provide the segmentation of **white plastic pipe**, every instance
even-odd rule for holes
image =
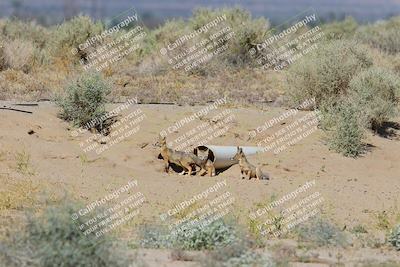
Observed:
[[[233,165],[238,163],[238,160],[231,160],[237,152],[237,146],[222,146],[208,145],[203,146],[198,146],[195,150],[195,154],[197,154],[196,150],[203,150],[209,149],[211,153],[210,158],[213,162],[216,169],[222,169],[227,168]],[[255,154],[262,151],[263,149],[262,147],[246,146],[240,146],[246,156],[249,155]]]

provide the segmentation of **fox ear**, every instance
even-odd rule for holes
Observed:
[[[239,146],[237,146],[237,150],[239,153],[240,149]]]

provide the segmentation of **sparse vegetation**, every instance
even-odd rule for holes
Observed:
[[[17,172],[18,172],[25,175],[33,175],[34,173],[30,161],[30,154],[24,150],[20,152],[17,152],[15,155],[16,168]]]
[[[396,248],[398,250],[400,250],[400,225],[398,225],[392,229],[389,236],[388,240],[390,244]]]
[[[42,188],[37,181],[28,178],[20,179],[11,179],[11,177],[7,176],[0,175],[0,183],[2,184],[2,188],[0,190],[0,211],[7,210],[21,210],[27,207],[33,207],[36,203],[36,196],[39,190],[43,189]]]
[[[67,266],[127,266],[129,265],[128,259],[124,251],[117,247],[111,236],[103,236],[96,238],[95,235],[86,235],[77,227],[84,222],[83,219],[78,219],[75,223],[71,218],[72,214],[79,210],[79,206],[64,203],[62,206],[56,206],[48,208],[43,214],[38,216],[34,215],[29,216],[27,224],[23,231],[13,232],[9,234],[9,239],[0,244],[0,261],[4,262],[9,266],[31,266],[38,267]]]
[[[298,234],[299,239],[301,242],[305,242],[312,245],[321,246],[347,246],[347,239],[345,235],[337,226],[326,220],[322,218],[315,218],[307,223],[299,226],[296,230]]]
[[[211,252],[205,257],[201,263],[202,266],[207,267],[271,267],[275,266],[275,265],[270,255],[266,252],[260,253],[261,252],[256,252],[250,249],[249,244],[243,241],[239,241],[226,246],[221,247],[216,250]]]
[[[225,246],[239,240],[239,237],[237,231],[233,226],[228,224],[221,220],[218,220],[204,227],[197,226],[199,225],[189,227],[189,226],[181,231],[171,232],[164,228],[159,226],[146,226],[142,229],[140,237],[140,246],[148,248],[176,248],[188,250],[193,250],[214,249],[220,246]]]

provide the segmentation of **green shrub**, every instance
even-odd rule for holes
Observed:
[[[79,49],[79,45],[85,43],[88,39],[97,35],[101,34],[104,28],[102,24],[93,22],[90,17],[84,16],[78,16],[69,21],[65,22],[53,30],[52,49],[53,55],[57,57],[65,58],[75,60],[75,62],[82,58],[86,57],[86,52]],[[74,56],[71,51],[73,49],[77,49],[78,53]]]
[[[395,17],[387,21],[380,21],[370,25],[363,26],[359,28],[356,34],[356,38],[372,46],[380,49],[388,53],[393,54],[400,52],[400,34],[399,30],[400,24],[400,17]]]
[[[390,244],[396,248],[398,250],[400,250],[400,225],[398,225],[392,229],[389,236],[388,240]]]
[[[298,232],[299,241],[303,242],[307,242],[319,246],[342,246],[342,247],[347,245],[347,239],[345,235],[338,227],[327,221],[321,218],[316,218],[304,225],[297,227],[296,231]]]
[[[178,232],[174,238],[175,247],[176,246],[182,249],[192,250],[211,249],[215,249],[216,247],[223,246],[230,244],[238,240],[237,232],[232,226],[226,223],[221,220],[218,220],[202,228],[200,226],[190,227],[186,230],[181,232]]]
[[[347,157],[356,157],[363,153],[365,147],[362,141],[364,137],[364,130],[360,121],[360,114],[359,110],[355,108],[350,102],[345,102],[338,107],[332,108],[328,108],[327,114],[331,114],[330,120],[331,120],[330,124],[325,122],[325,125],[329,124],[328,133],[328,142],[331,149],[337,152],[342,154]]]
[[[66,89],[66,96],[57,98],[57,103],[61,110],[59,117],[67,121],[72,122],[74,126],[84,127],[97,119],[99,119],[106,114],[105,107],[106,97],[110,92],[110,86],[101,78],[100,74],[94,73],[84,73],[78,80],[71,83]],[[102,127],[98,128],[97,129],[102,131]],[[86,128],[92,128],[91,126]]]
[[[230,45],[228,49],[218,60],[222,60],[231,65],[241,67],[245,64],[253,62],[254,60],[248,53],[250,49],[255,47],[259,43],[263,42],[267,36],[267,32],[270,26],[269,22],[263,18],[253,19],[248,11],[240,8],[229,8],[212,10],[203,8],[195,10],[193,15],[189,21],[193,29],[197,29],[220,16],[226,15],[226,20],[222,22],[216,27],[210,30],[207,36],[212,34],[228,26],[230,26],[232,30],[235,34],[228,42]]]
[[[201,265],[205,267],[271,267],[275,266],[275,265],[270,255],[265,252],[261,253],[256,252],[251,250],[250,246],[246,242],[240,241],[231,244],[217,249],[211,252],[201,261]]]
[[[400,78],[395,74],[384,69],[376,68],[372,68],[358,74],[357,76],[353,78],[350,84],[350,93],[351,101],[360,109],[363,119],[364,124],[368,127],[373,129],[377,129],[381,127],[383,123],[394,117],[398,114],[398,105],[400,98]]]
[[[344,21],[334,22],[324,25],[323,30],[327,39],[329,40],[342,39],[348,39],[353,37],[358,27],[358,23],[351,17],[347,17]]]
[[[317,107],[320,107],[321,103],[326,102],[337,102],[342,95],[346,94],[352,77],[362,70],[367,68],[373,64],[367,53],[367,51],[359,47],[357,43],[349,41],[338,40],[327,43],[321,43],[317,49],[299,59],[289,67],[288,71],[286,91],[290,102],[296,106],[302,103],[305,99],[309,99],[315,97]]]
[[[42,267],[65,266],[88,267],[128,266],[127,255],[122,249],[116,247],[114,238],[105,235],[98,237],[94,235],[86,235],[77,227],[84,223],[84,219],[79,218],[75,221],[71,220],[71,215],[79,210],[79,206],[72,204],[64,204],[60,206],[49,207],[41,216],[30,216],[26,226],[23,231],[11,234],[9,239],[0,244],[0,262],[5,262],[7,266],[27,266]]]
[[[228,245],[238,240],[238,234],[236,229],[232,226],[226,223],[221,220],[217,220],[206,226],[205,227],[195,226],[188,227],[182,231],[168,232],[164,227],[146,226],[141,230],[139,246],[147,248],[174,248],[188,250],[216,249],[216,247]]]
[[[184,20],[180,19],[173,19],[166,22],[161,26],[155,30],[154,30],[152,34],[154,35],[156,41],[159,42],[162,47],[170,43],[172,43],[183,35],[190,32],[189,31],[188,25]]]

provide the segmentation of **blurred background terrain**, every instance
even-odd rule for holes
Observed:
[[[327,0],[248,0],[244,1],[232,0],[193,0],[181,1],[177,0],[163,1],[150,0],[146,1],[118,0],[119,1],[95,0],[0,0],[0,17],[16,16],[20,18],[30,19],[34,19],[45,25],[59,23],[64,20],[79,14],[89,15],[97,19],[102,19],[109,18],[131,7],[135,7],[148,27],[160,25],[159,24],[172,17],[189,17],[193,9],[197,7],[219,8],[238,5],[250,11],[255,17],[262,16],[269,18],[273,24],[282,23],[286,19],[299,13],[310,7],[315,8],[321,19],[325,21],[340,20],[347,16],[351,16],[361,22],[370,22],[382,19],[386,19],[400,12],[400,1],[396,0],[337,0],[333,1]]]

